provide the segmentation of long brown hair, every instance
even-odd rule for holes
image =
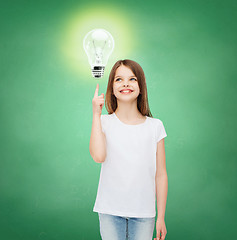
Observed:
[[[148,102],[148,98],[146,81],[144,72],[142,68],[137,62],[127,59],[123,60],[118,60],[114,65],[111,70],[109,77],[106,94],[105,102],[105,106],[108,112],[108,114],[112,114],[117,108],[117,100],[114,94],[113,93],[113,83],[115,75],[116,70],[119,66],[124,65],[130,69],[137,78],[138,80],[138,84],[140,89],[140,93],[138,97],[137,98],[137,107],[140,112],[143,116],[153,117],[150,111]]]

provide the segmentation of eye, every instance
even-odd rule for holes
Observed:
[[[119,80],[121,78],[117,78],[115,81]],[[130,78],[132,79],[130,80],[134,79],[136,82],[136,78]]]

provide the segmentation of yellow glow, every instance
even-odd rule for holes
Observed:
[[[114,39],[114,49],[109,58],[108,63],[105,68],[105,73],[102,79],[107,78],[112,67],[117,60],[127,58],[135,48],[135,26],[131,25],[133,21],[129,18],[129,13],[117,6],[110,6],[106,5],[102,6],[95,6],[93,3],[93,6],[81,7],[68,14],[62,30],[62,40],[60,43],[61,54],[66,66],[77,75],[88,81],[88,79],[94,80],[91,74],[91,68],[86,54],[83,47],[83,39],[86,34],[93,29],[98,28],[102,28],[110,32]]]

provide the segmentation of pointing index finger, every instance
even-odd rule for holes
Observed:
[[[95,90],[95,92],[94,97],[98,96],[99,86],[98,82]]]

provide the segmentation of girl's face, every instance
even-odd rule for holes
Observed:
[[[117,68],[113,82],[113,93],[118,100],[127,101],[134,100],[139,96],[140,90],[137,78],[131,70],[131,69],[123,65],[122,65]],[[127,92],[123,92],[121,91],[126,89],[130,90]]]

